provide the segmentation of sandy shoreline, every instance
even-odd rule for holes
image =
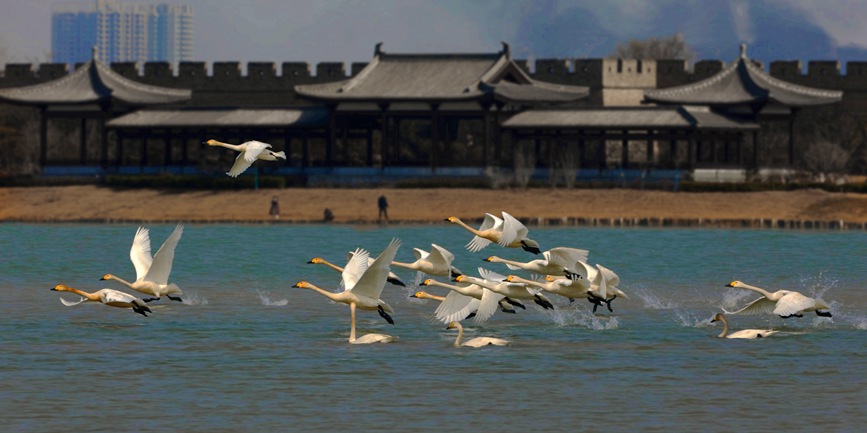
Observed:
[[[867,218],[867,194],[831,193],[819,190],[779,191],[741,193],[695,193],[618,189],[555,190],[546,188],[521,190],[445,189],[285,189],[198,191],[135,189],[118,189],[87,185],[58,187],[0,188],[0,221],[9,222],[231,222],[258,223],[275,221],[268,213],[273,195],[277,196],[280,204],[280,222],[305,223],[322,221],[324,208],[329,208],[334,213],[334,223],[377,223],[377,198],[385,194],[389,203],[388,213],[392,223],[438,223],[448,216],[456,216],[469,221],[476,221],[486,213],[508,212],[530,224],[722,226],[820,228],[847,228],[864,229]]]

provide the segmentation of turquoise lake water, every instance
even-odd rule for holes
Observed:
[[[305,264],[316,255],[342,265],[347,252],[361,246],[376,256],[394,236],[403,240],[396,260],[413,261],[412,248],[439,244],[457,255],[454,265],[471,275],[479,265],[507,275],[506,266],[482,261],[491,255],[525,261],[536,258],[526,252],[490,246],[475,255],[463,249],[471,235],[448,223],[416,226],[237,225],[187,225],[176,253],[171,279],[183,289],[185,302],[155,301],[149,318],[126,310],[90,303],[66,308],[57,297],[77,298],[48,290],[61,283],[90,292],[106,287],[130,291],[116,283],[98,280],[105,272],[134,279],[128,251],[136,228],[134,224],[0,225],[0,286],[4,299],[0,312],[0,395],[3,432],[162,431],[207,432],[252,431],[738,431],[864,431],[867,420],[867,232],[691,229],[530,228],[530,235],[546,249],[561,245],[591,250],[589,260],[616,271],[629,298],[613,301],[614,313],[590,314],[590,303],[554,298],[557,309],[549,312],[530,304],[516,315],[497,314],[483,326],[465,320],[466,338],[483,335],[510,339],[512,346],[477,349],[452,347],[456,334],[432,318],[437,303],[407,297],[416,289],[387,285],[382,296],[395,308],[393,327],[373,312],[359,311],[359,333],[382,332],[399,337],[396,343],[361,346],[349,345],[349,309],[310,291],[290,288],[301,279],[334,290],[341,276],[327,267]],[[832,306],[833,317],[730,316],[731,329],[773,328],[784,332],[766,339],[746,341],[720,339],[721,325],[708,323],[713,313],[743,305],[757,296],[723,286],[736,279],[771,290],[790,289],[822,298]],[[173,229],[173,225],[150,225],[154,252]],[[408,283],[416,278],[410,270],[392,269]],[[446,289],[424,288],[443,295]]]

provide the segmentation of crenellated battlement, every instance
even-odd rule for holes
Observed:
[[[130,63],[113,63],[111,68],[124,77],[149,84],[194,90],[193,105],[209,105],[220,104],[248,106],[265,105],[284,105],[295,98],[294,85],[320,83],[346,79],[359,73],[368,63],[356,62],[347,65],[340,62],[324,62],[313,65],[305,62],[252,62],[222,61],[209,64],[205,62],[180,62],[175,69],[172,64],[164,62]],[[691,71],[683,60],[565,59],[538,59],[533,62],[516,60],[534,79],[555,83],[589,87],[592,93],[627,91],[634,93],[644,89],[669,87],[686,84],[707,78],[721,71],[728,63],[718,60],[703,60],[695,63]],[[848,62],[844,73],[839,61],[808,61],[806,70],[800,60],[772,61],[766,70],[773,76],[786,81],[812,87],[859,93],[867,92],[867,62]],[[32,85],[56,79],[70,73],[65,64],[8,64],[0,79],[0,88]]]

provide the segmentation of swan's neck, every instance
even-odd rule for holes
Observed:
[[[413,263],[406,263],[402,262],[392,261],[391,264],[395,266],[401,267],[414,270],[416,270],[419,268]]]
[[[89,293],[82,291],[81,290],[69,287],[68,291],[79,295],[89,300],[90,301],[100,301],[100,296],[96,293]]]
[[[481,232],[474,228],[469,226],[466,224],[461,220],[457,218],[455,218],[453,222],[453,223],[458,225],[462,227],[472,233],[478,236],[481,236]]]
[[[430,294],[426,294],[423,296],[427,299],[431,299],[442,302],[443,300],[444,302],[445,298],[440,296]]]
[[[720,320],[723,324],[723,331],[717,336],[720,338],[725,338],[727,335],[729,330],[729,326],[724,316],[720,316]]]
[[[133,288],[133,284],[116,276],[113,276],[112,274],[112,276],[108,278],[119,282],[127,286],[128,287]]]
[[[462,341],[463,333],[463,329],[461,324],[457,322],[458,335],[455,341],[454,346],[456,347],[460,347]]]
[[[223,147],[240,152],[242,149],[240,145],[235,145],[227,143],[221,142],[215,140],[212,146],[219,146]]]
[[[525,268],[526,264],[522,262],[512,261],[513,260],[504,259],[494,256],[490,258],[491,262],[508,264],[522,268]]]
[[[740,287],[750,290],[754,291],[763,295],[766,297],[770,297],[771,293],[761,288],[746,284],[741,282]]]
[[[537,281],[526,279],[519,277],[517,277],[512,279],[513,282],[515,282],[532,285],[533,286],[541,288],[546,288],[550,287],[550,284],[544,283]]]
[[[356,341],[356,302],[350,303],[351,319],[351,327],[349,339],[350,343]]]
[[[308,289],[313,290],[321,294],[322,295],[327,297],[333,301],[339,302],[338,297],[335,293],[330,292],[313,285],[308,283],[307,286]]]
[[[330,262],[323,260],[321,262],[322,264],[327,266],[330,268],[339,272],[343,272],[344,268],[338,266]]]

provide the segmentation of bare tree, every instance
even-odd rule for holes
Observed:
[[[805,112],[802,117],[800,139],[806,142],[798,159],[803,169],[807,170],[820,181],[832,181],[840,175],[864,168],[858,166],[867,151],[867,130],[864,120],[838,106],[832,106]]]
[[[624,59],[653,60],[663,60],[680,59],[688,62],[692,60],[694,56],[692,49],[686,44],[684,36],[681,32],[671,36],[658,38],[654,37],[643,40],[634,39],[624,44],[618,44],[612,54],[613,57]]]
[[[526,189],[535,170],[536,164],[535,145],[533,142],[519,141],[515,143],[514,154],[514,173],[516,186]]]

